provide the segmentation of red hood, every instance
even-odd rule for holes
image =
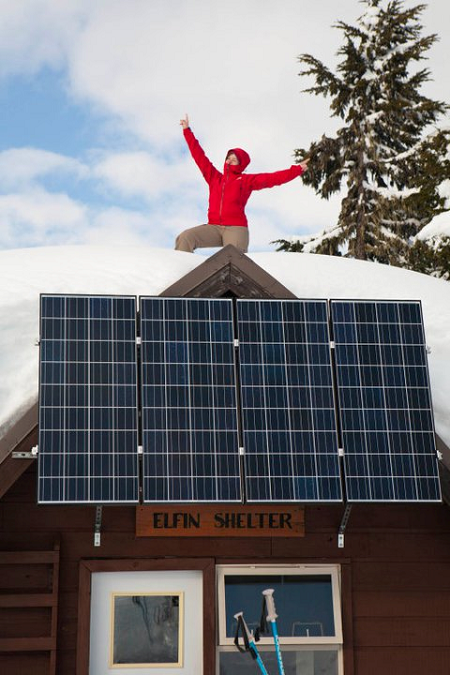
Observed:
[[[231,152],[235,153],[240,162],[239,165],[227,165],[225,162],[225,168],[229,166],[228,170],[234,173],[242,173],[247,167],[250,163],[251,160],[249,154],[244,150],[240,148],[233,148],[227,151],[226,158]]]

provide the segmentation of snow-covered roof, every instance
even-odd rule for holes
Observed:
[[[131,246],[127,247],[67,246],[0,251],[0,436],[36,401],[38,382],[38,349],[36,345],[39,335],[39,293],[59,293],[157,295],[206,260],[204,256],[161,249]],[[422,301],[429,356],[430,373],[437,434],[450,447],[450,283],[402,269],[361,261],[317,255],[272,252],[249,254],[250,258],[300,298],[418,299]]]

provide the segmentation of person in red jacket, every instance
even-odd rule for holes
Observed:
[[[208,223],[184,230],[176,239],[175,249],[192,253],[197,248],[224,246],[231,243],[240,251],[247,252],[249,243],[248,222],[245,213],[245,206],[252,192],[284,184],[301,175],[307,169],[308,159],[297,165],[293,165],[288,169],[271,173],[246,174],[244,172],[250,162],[250,157],[246,151],[239,148],[230,149],[226,156],[223,173],[217,170],[205,154],[189,125],[189,120],[187,115],[180,122],[187,143],[192,156],[209,186]]]

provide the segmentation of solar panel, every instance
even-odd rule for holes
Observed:
[[[143,487],[145,502],[232,502],[241,500],[236,400],[235,367],[232,299],[153,298],[147,297],[140,301],[142,396]]]
[[[432,409],[427,366],[426,348],[420,302],[394,301],[331,301],[331,309],[334,337],[338,394],[344,450],[345,481],[348,500],[352,502],[365,501],[440,501],[440,493]]]
[[[237,300],[241,396],[246,474],[246,499],[250,502],[273,501],[342,501],[330,350],[327,302],[311,300]]]
[[[38,502],[43,503],[83,503],[138,502],[137,370],[136,359],[136,299],[132,297],[117,297],[42,295],[40,314],[39,461]]]

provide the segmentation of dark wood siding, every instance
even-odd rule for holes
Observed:
[[[343,506],[306,506],[306,534],[304,538],[200,539],[148,539],[135,537],[135,509],[131,507],[104,507],[100,548],[94,547],[95,506],[40,506],[36,505],[36,477],[34,464],[5,495],[0,504],[0,546],[3,551],[51,550],[56,539],[60,539],[60,575],[58,612],[57,675],[76,675],[79,571],[81,559],[114,558],[154,558],[169,556],[196,558],[213,558],[217,562],[305,562],[338,563],[342,564],[345,649],[345,675],[378,675],[388,673],[399,675],[448,675],[450,671],[450,522],[448,506],[430,505],[354,506],[346,532],[344,550],[337,547],[337,535],[343,512]],[[40,637],[48,627],[48,608],[7,608],[0,605],[0,637]],[[29,594],[48,583],[47,573],[32,566],[5,566],[0,582],[0,595],[19,589]],[[48,673],[48,656],[45,652],[0,653],[0,672],[15,675],[30,671],[39,675]]]

